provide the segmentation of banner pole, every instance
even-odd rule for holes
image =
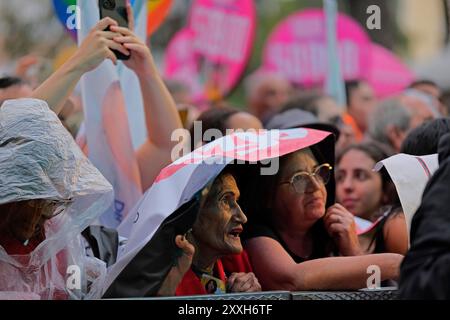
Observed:
[[[341,71],[338,51],[337,34],[337,4],[336,0],[324,0],[324,9],[326,25],[327,53],[328,61],[328,65],[326,79],[325,92],[336,99],[341,108],[345,108],[346,104],[346,98],[345,87]]]

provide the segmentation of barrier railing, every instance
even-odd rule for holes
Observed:
[[[371,289],[363,289],[355,291],[308,291],[300,292],[278,291],[268,291],[252,293],[233,293],[217,295],[204,295],[186,296],[174,297],[152,298],[139,298],[139,300],[396,300],[397,287],[387,287],[385,288]]]

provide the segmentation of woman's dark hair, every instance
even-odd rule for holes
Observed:
[[[0,89],[6,89],[12,86],[19,85],[21,85],[25,83],[21,78],[15,77],[4,77],[0,78]]]
[[[420,156],[425,155],[434,154],[438,152],[438,146],[440,138],[446,134],[450,132],[450,118],[440,118],[422,124],[416,128],[411,131],[405,139],[402,144],[400,152],[412,155]]]
[[[350,98],[353,91],[354,90],[358,88],[361,84],[366,83],[364,80],[360,79],[356,79],[354,80],[349,80],[345,82],[346,101],[347,106],[348,106],[350,102]]]
[[[212,108],[208,110],[203,112],[198,118],[196,122],[200,121],[202,125],[201,137],[195,137],[194,134],[195,123],[191,126],[190,130],[191,144],[191,150],[195,150],[194,149],[200,141],[205,142],[211,142],[209,141],[203,141],[203,136],[205,132],[209,129],[216,129],[220,131],[224,136],[228,127],[227,122],[231,116],[242,111],[235,108],[227,106],[216,108]],[[212,137],[211,141],[215,139]],[[199,138],[201,139],[194,139]]]
[[[336,160],[336,166],[338,167],[344,155],[353,150],[357,150],[363,152],[369,157],[376,163],[394,155],[386,149],[382,144],[372,141],[349,145],[338,153]],[[398,205],[400,202],[394,185],[386,169],[383,167],[379,172],[381,176],[382,182],[383,201],[383,205],[392,204]]]

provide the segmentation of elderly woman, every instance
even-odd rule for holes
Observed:
[[[92,257],[88,257],[82,243],[81,233],[107,209],[113,199],[112,187],[108,182],[84,155],[68,132],[44,101],[32,99],[22,99],[6,101],[0,111],[0,299],[80,299],[101,298],[107,271],[105,261]],[[189,253],[189,243],[182,239],[177,239],[178,246]],[[171,288],[169,282],[172,278],[168,275],[166,283],[159,289],[162,294]],[[182,269],[186,263],[183,256],[179,261]],[[189,260],[188,265],[183,272],[191,265]]]
[[[322,290],[357,289],[365,287],[368,276],[367,269],[369,265],[376,265],[381,269],[380,281],[387,279],[397,279],[402,256],[397,254],[387,254],[359,256],[362,252],[357,238],[355,224],[352,214],[339,204],[334,204],[334,192],[335,184],[333,171],[334,161],[334,140],[330,136],[321,142],[285,155],[280,160],[280,169],[275,176],[253,176],[250,180],[252,185],[242,188],[242,206],[250,220],[244,244],[255,272],[264,290]]]
[[[246,255],[240,257],[246,262],[244,272],[237,272],[227,275],[227,270],[224,266],[221,259],[230,255],[237,255],[242,254],[243,249],[240,238],[244,225],[248,220],[237,203],[240,193],[233,175],[225,170],[213,183],[204,203],[199,211],[197,219],[187,236],[187,240],[195,247],[191,268],[184,276],[176,291],[176,295],[201,294],[206,294],[210,280],[214,280],[216,286],[222,293],[229,292],[247,292],[260,291],[261,288],[248,263]]]
[[[107,266],[99,259],[86,257],[79,240],[80,233],[106,209],[113,197],[112,187],[82,153],[54,113],[50,110],[45,102],[31,99],[7,100],[0,109],[0,298],[25,299],[48,299],[91,298],[100,297]],[[73,287],[67,286],[68,280],[73,280]],[[74,278],[67,278],[68,274],[73,274]]]
[[[152,238],[126,266],[105,293],[104,297],[134,297],[158,295],[165,296],[207,294],[212,279],[216,288],[215,293],[261,291],[261,286],[252,271],[247,257],[241,243],[240,236],[247,219],[237,203],[240,193],[235,179],[231,169],[226,168],[214,181],[200,191],[187,203],[179,208],[166,219],[159,227],[157,232]],[[184,236],[178,235],[182,230],[188,230]],[[133,241],[133,234],[130,241]]]

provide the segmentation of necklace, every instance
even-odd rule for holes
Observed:
[[[191,269],[192,267],[192,270],[196,275],[200,277],[205,274],[210,276],[214,275],[213,274],[214,265],[206,269],[202,269],[193,264],[192,263]]]

